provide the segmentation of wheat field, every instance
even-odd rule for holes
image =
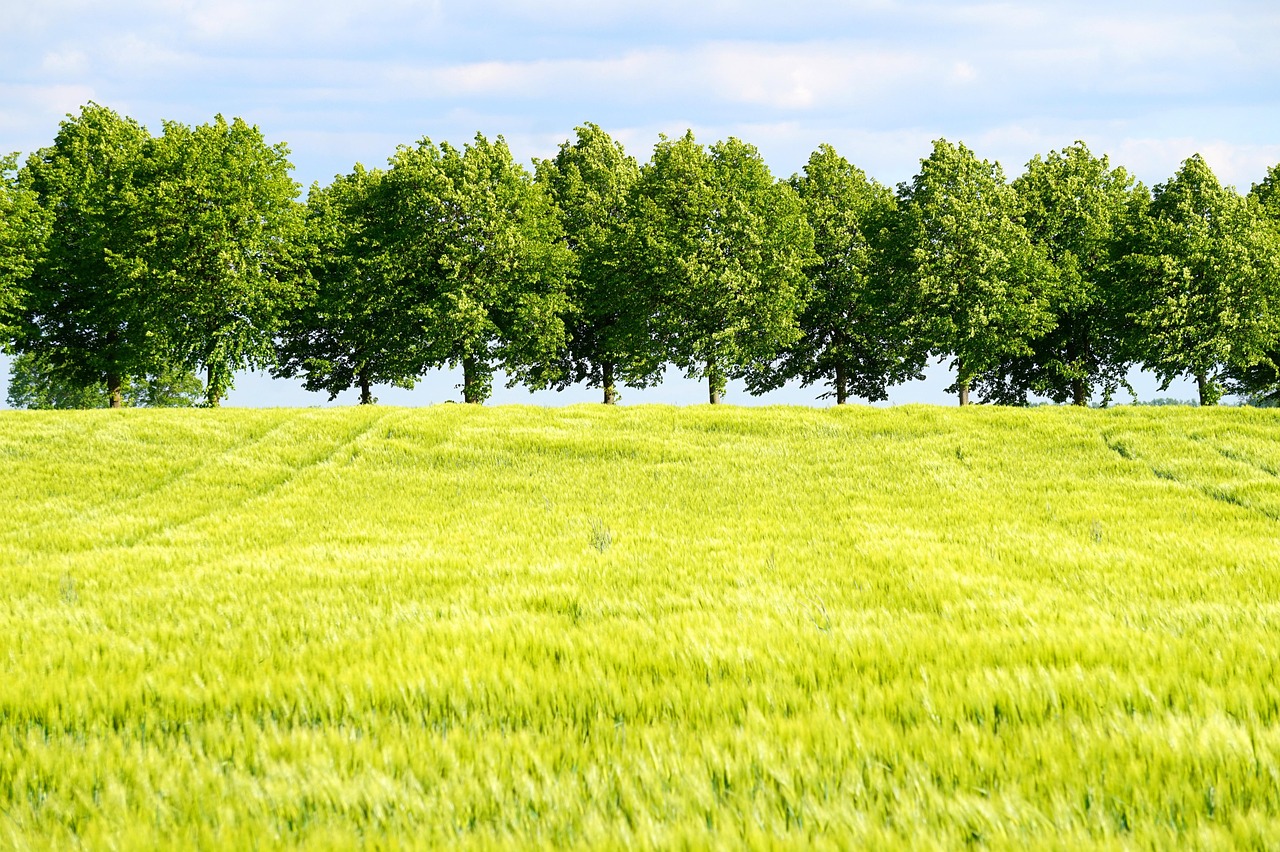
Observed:
[[[0,412],[0,847],[19,849],[254,848],[657,848],[1280,847],[1280,413],[1253,409],[871,408],[443,407],[192,411]]]

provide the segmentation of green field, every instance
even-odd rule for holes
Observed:
[[[973,409],[496,408],[445,405],[426,409],[2,412],[0,425],[0,848],[353,846],[598,847],[1102,846],[1280,847],[1280,412],[1246,409]]]

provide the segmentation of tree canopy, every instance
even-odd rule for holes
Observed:
[[[549,381],[536,367],[555,360],[565,341],[564,316],[569,308],[566,288],[574,257],[563,241],[563,228],[549,196],[513,158],[503,138],[491,142],[478,133],[473,143],[461,149],[425,139],[415,147],[401,147],[392,159],[392,167],[384,179],[388,220],[386,244],[394,287],[403,288],[417,322],[415,345],[423,369],[447,365],[464,367],[463,395],[465,402],[480,403],[491,393],[493,371],[500,367],[515,381],[523,379],[535,385]]]
[[[42,251],[45,238],[45,213],[39,205],[37,196],[19,180],[16,154],[0,158],[0,346],[4,345],[13,335],[19,309],[25,300],[27,282]]]
[[[1031,342],[1054,326],[1051,304],[1056,277],[1043,249],[1034,246],[1020,221],[1017,194],[1006,182],[1000,165],[978,159],[969,148],[939,139],[913,181],[899,186],[902,214],[899,219],[897,239],[915,288],[916,309],[933,353],[953,360],[956,380],[951,389],[958,392],[961,405],[968,404],[970,388],[977,378],[998,368],[1003,359],[1031,354]]]
[[[640,166],[604,131],[593,123],[577,128],[575,140],[563,142],[555,158],[536,162],[537,181],[545,186],[561,216],[566,241],[577,261],[568,282],[569,310],[565,317],[567,343],[558,362],[546,365],[559,390],[580,382],[602,389],[606,405],[618,401],[617,382],[641,388],[657,381],[661,365],[642,340],[645,333],[643,301],[636,299],[620,242],[629,218],[629,197],[640,175]]]
[[[268,367],[274,362],[274,339],[280,318],[297,300],[304,227],[285,144],[268,145],[258,129],[237,118],[230,122],[218,115],[213,122],[193,128],[174,122],[166,122],[163,136],[151,143],[145,179],[139,182],[138,243],[131,268],[132,275],[154,296],[166,326],[175,359],[206,374],[206,404],[216,405],[230,388],[235,370]]]
[[[1143,333],[1143,364],[1163,381],[1162,388],[1180,376],[1195,378],[1202,406],[1218,401],[1229,373],[1245,371],[1268,358],[1268,351],[1274,351],[1277,331],[1278,248],[1274,229],[1263,224],[1248,201],[1220,183],[1202,157],[1187,158],[1173,178],[1155,188],[1149,213],[1139,230],[1127,260],[1132,290],[1137,294],[1133,317]]]
[[[628,229],[629,267],[637,289],[650,303],[651,339],[665,358],[692,377],[708,380],[710,402],[719,403],[728,378],[742,377],[772,360],[799,336],[798,316],[809,296],[809,283],[803,271],[813,258],[813,234],[797,195],[788,185],[775,181],[756,148],[732,138],[706,148],[696,142],[691,132],[676,140],[662,138],[636,184]]]
[[[1252,186],[1249,196],[1259,205],[1261,215],[1280,226],[1280,163],[1271,167],[1262,181]]]
[[[75,386],[89,387],[105,383],[113,406],[123,405],[122,384],[126,377],[160,373],[166,368],[169,355],[164,316],[152,289],[136,277],[132,259],[139,247],[139,172],[151,137],[141,125],[95,103],[63,122],[53,144],[29,157],[21,178],[44,212],[46,230],[41,253],[30,259],[31,269],[25,285],[25,303],[16,337],[17,350],[38,355],[53,371]]]
[[[805,271],[813,287],[799,320],[800,337],[783,349],[777,361],[748,375],[748,386],[754,393],[777,388],[797,378],[804,386],[824,382],[832,389],[824,395],[843,405],[851,395],[874,401],[888,399],[888,387],[920,376],[926,355],[911,324],[910,305],[904,300],[900,278],[894,274],[888,243],[897,207],[893,193],[839,155],[831,146],[823,145],[810,156],[803,175],[793,176],[789,183],[800,198],[807,221],[813,230],[815,255]]]
[[[1032,159],[1016,181],[963,145],[938,139],[913,179],[890,191],[824,144],[788,182],[775,179],[756,148],[734,137],[705,147],[692,136],[662,137],[642,166],[599,126],[588,122],[531,172],[515,161],[504,139],[479,136],[460,148],[428,139],[396,150],[385,170],[356,167],[299,201],[288,150],[239,118],[194,126],[166,121],[160,135],[94,102],[62,122],[52,143],[26,158],[0,157],[0,349],[19,355],[22,404],[151,404],[136,389],[202,373],[204,405],[218,405],[240,370],[266,368],[333,397],[352,387],[370,404],[376,385],[412,386],[430,369],[461,366],[463,400],[483,402],[498,372],[533,389],[588,384],[616,403],[619,388],[654,385],[670,364],[707,384],[710,402],[719,402],[732,378],[756,395],[792,383],[824,386],[823,398],[885,400],[894,385],[920,377],[930,356],[952,364],[959,400],[1024,405],[1034,396],[1062,402],[1107,404],[1136,365],[1156,374],[1164,387],[1181,376],[1196,380],[1202,405],[1233,391],[1256,401],[1280,397],[1280,164],[1243,196],[1223,186],[1198,154],[1152,192],[1080,142]]]
[[[1013,182],[1022,220],[1034,245],[1043,249],[1057,276],[1047,305],[1054,325],[1028,341],[1030,351],[1006,356],[998,367],[977,379],[983,397],[1021,405],[1031,392],[1061,402],[1085,405],[1096,390],[1107,400],[1124,384],[1134,353],[1132,329],[1124,310],[1123,284],[1116,269],[1124,227],[1130,212],[1141,207],[1146,193],[1122,168],[1112,168],[1106,157],[1096,158],[1083,143],[1031,159],[1025,172]]]
[[[348,388],[359,388],[361,404],[373,403],[372,385],[380,384],[411,388],[421,368],[413,322],[414,309],[391,271],[395,267],[386,249],[387,228],[386,207],[381,194],[384,172],[357,166],[350,174],[337,176],[328,187],[312,186],[307,203],[308,265],[311,274],[297,308],[283,317],[275,375],[286,377],[303,376],[306,389],[327,392],[331,400]]]

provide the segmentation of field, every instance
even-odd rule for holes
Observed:
[[[482,408],[447,405],[424,409],[0,412],[0,848],[463,846],[468,847],[1060,847],[1280,847],[1280,413],[1247,409],[989,409]]]

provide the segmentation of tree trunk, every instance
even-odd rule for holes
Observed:
[[[845,366],[843,362],[837,362],[835,369],[835,388],[837,405],[845,405],[848,399],[847,380],[847,375]]]
[[[1216,404],[1216,400],[1210,400],[1210,385],[1206,374],[1202,371],[1196,373],[1196,379],[1200,406],[1212,405]]]
[[[207,379],[206,390],[206,402],[209,408],[219,407],[220,403],[220,391],[215,384],[215,368],[213,364],[209,364],[206,368]]]
[[[707,376],[709,388],[709,403],[713,405],[720,404],[726,385],[726,380],[713,359],[709,359],[707,365]]]
[[[362,374],[358,377],[361,394],[360,399],[360,404],[365,405],[373,404],[373,400],[370,383],[365,375]]]
[[[468,356],[463,359],[463,390],[464,404],[480,404],[484,401],[479,385],[479,365],[473,357]]]
[[[602,365],[603,402],[607,405],[613,405],[617,404],[619,397],[614,381],[614,365],[610,362],[605,361]]]
[[[106,382],[109,394],[111,408],[118,409],[123,407],[122,381],[120,376],[115,373],[108,373],[106,376]]]
[[[1073,366],[1079,370],[1082,361],[1087,363],[1091,349],[1089,337],[1085,334],[1082,341],[1081,352],[1077,352],[1073,345],[1068,348],[1068,356]],[[1088,403],[1089,389],[1084,377],[1072,380],[1073,405],[1085,407]]]
[[[958,385],[959,404],[961,407],[970,405],[970,387],[968,382],[959,382]]]

